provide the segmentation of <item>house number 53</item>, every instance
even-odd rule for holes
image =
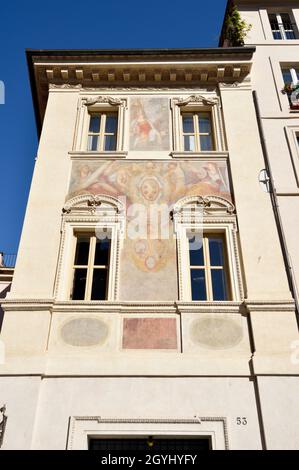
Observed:
[[[236,420],[237,425],[241,425],[245,426],[249,423],[248,422],[246,417],[237,417]]]

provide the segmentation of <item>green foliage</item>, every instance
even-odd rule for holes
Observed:
[[[246,36],[251,29],[253,25],[248,25],[242,18],[236,6],[235,5],[228,15],[226,19],[225,30],[225,39],[228,39],[229,45],[234,47],[243,46]]]

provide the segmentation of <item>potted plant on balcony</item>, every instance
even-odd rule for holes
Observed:
[[[290,108],[294,110],[298,110],[299,108],[299,83],[295,84],[291,82],[285,84],[283,89],[282,90],[283,93],[288,95],[289,100],[290,104]]]
[[[236,6],[234,6],[228,14],[226,18],[224,29],[224,47],[237,47],[244,46],[244,42],[247,35],[250,30],[251,30],[252,26],[251,24],[247,24],[245,20],[243,20]]]

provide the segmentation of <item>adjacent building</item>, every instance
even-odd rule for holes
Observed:
[[[266,164],[252,91],[255,87],[255,45],[240,47],[201,49],[27,51],[27,55],[40,142],[11,291],[1,305],[5,312],[1,335],[6,357],[0,368],[0,407],[5,405],[4,449],[107,449],[154,446],[172,451],[186,449],[298,449],[299,341],[295,306],[270,193],[264,190],[260,175]]]

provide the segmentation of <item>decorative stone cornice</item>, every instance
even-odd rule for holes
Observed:
[[[118,51],[110,53],[99,51],[99,55],[93,51],[79,51],[75,54],[71,51],[52,51],[49,55],[42,51],[30,51],[29,65],[33,81],[32,85],[36,99],[35,104],[39,127],[41,126],[46,106],[49,91],[64,92],[71,92],[83,90],[88,91],[113,90],[117,89],[125,91],[150,90],[171,90],[175,89],[184,90],[216,88],[219,83],[242,83],[249,75],[251,70],[254,48],[243,47],[245,48],[235,48],[201,49],[169,51],[164,50],[135,52],[129,51]]]
[[[276,300],[272,301],[264,300],[252,300],[246,299],[243,304],[249,313],[250,312],[295,312],[295,304],[294,300]]]
[[[11,299],[5,298],[1,302],[4,311],[37,311],[46,310],[51,312],[72,313],[108,313],[115,314],[119,313],[124,314],[137,313],[141,314],[152,313],[163,314],[198,313],[239,313],[246,314],[250,312],[257,311],[290,312],[294,312],[295,308],[294,301],[290,300],[277,300],[273,301],[267,300],[244,300],[239,302],[235,301],[215,301],[211,302],[207,301],[203,302],[197,301],[174,301],[158,302],[146,301],[142,302],[136,301],[67,301],[63,301],[51,299]]]
[[[49,90],[74,90],[79,90],[83,87],[82,86],[81,84],[59,84],[49,83]]]
[[[202,104],[208,106],[212,106],[216,105],[220,102],[219,101],[217,97],[210,98],[202,95],[191,95],[188,97],[182,97],[173,101],[176,101],[177,106],[185,106],[189,104],[196,103]]]
[[[95,214],[96,210],[102,206],[104,210],[113,210],[117,214],[123,212],[124,208],[122,202],[112,196],[103,195],[99,194],[95,196],[91,194],[85,194],[74,197],[67,201],[62,210],[63,214],[69,214],[73,212],[84,212],[88,214]]]
[[[87,106],[91,106],[95,104],[102,104],[106,103],[112,106],[126,106],[127,102],[127,100],[126,99],[122,99],[109,96],[95,96],[97,97],[83,98],[83,104]]]
[[[234,214],[235,208],[231,201],[228,200],[219,196],[210,195],[212,196],[189,196],[185,197],[180,200],[175,204],[173,212],[174,216],[184,216],[184,211],[188,212],[192,209],[200,209],[204,216],[213,213],[213,215],[226,213],[230,215]]]

